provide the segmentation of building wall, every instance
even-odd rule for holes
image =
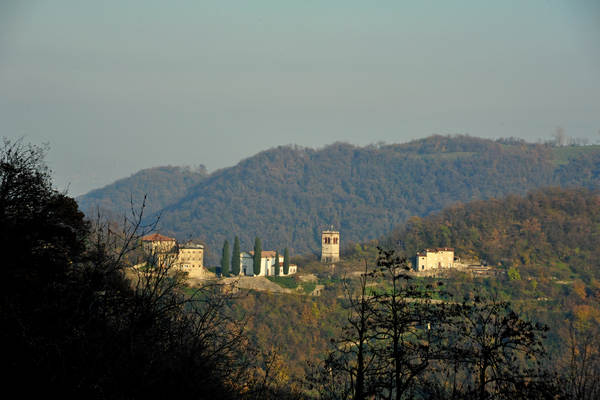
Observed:
[[[422,271],[441,268],[454,268],[454,253],[453,249],[444,248],[446,249],[426,249],[416,255],[416,267],[417,271]]]
[[[335,262],[339,261],[340,257],[339,256],[340,236],[339,232],[335,231],[323,231],[321,240],[322,250],[321,262],[327,263],[330,262]]]
[[[177,260],[177,263],[183,268],[199,268],[203,267],[203,248],[189,248],[183,247],[179,249]]]

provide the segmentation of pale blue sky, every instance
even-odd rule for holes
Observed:
[[[401,142],[434,134],[464,133],[491,138],[517,136],[533,141],[550,138],[558,125],[570,136],[600,141],[600,1],[375,1],[242,1],[112,1],[50,0],[26,1],[0,0],[0,116],[3,136],[24,138],[35,143],[48,142],[52,148],[48,158],[58,188],[77,195],[150,166],[204,164],[211,170],[229,166],[263,149],[293,143],[316,148],[339,140],[361,145],[380,141]]]

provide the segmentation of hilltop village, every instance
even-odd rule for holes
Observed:
[[[157,265],[161,266],[172,265],[176,266],[187,272],[191,277],[205,279],[215,277],[214,273],[209,271],[204,265],[204,245],[194,241],[180,243],[174,238],[157,233],[152,233],[141,238],[142,246],[145,254],[154,258]],[[477,264],[464,264],[455,256],[453,248],[444,247],[442,248],[426,248],[416,253],[413,264],[413,272],[422,275],[436,274],[451,269],[467,269],[476,274],[484,274],[490,269]],[[251,277],[264,276],[290,276],[298,273],[298,266],[290,263],[286,272],[284,266],[284,256],[274,251],[265,250],[260,252],[260,271],[255,274],[254,269],[255,251],[240,251],[240,270],[238,276]],[[332,228],[321,232],[321,264],[333,264],[340,261],[340,232]],[[227,276],[236,276],[230,264]]]

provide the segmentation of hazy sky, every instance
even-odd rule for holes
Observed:
[[[263,149],[293,143],[316,148],[339,140],[357,144],[401,142],[434,134],[464,133],[490,138],[518,136],[532,141],[551,138],[558,125],[570,136],[600,141],[600,1],[580,1],[398,1],[309,0],[163,1],[0,0],[0,119],[3,136],[50,144],[49,165],[54,170],[56,186],[74,196],[151,166],[205,164],[210,171],[231,165]]]

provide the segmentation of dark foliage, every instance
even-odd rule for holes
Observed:
[[[221,275],[225,277],[229,277],[229,271],[231,263],[230,262],[230,256],[231,256],[230,252],[229,241],[225,240],[222,251],[221,262]]]
[[[190,294],[182,292],[183,275],[166,268],[148,268],[144,270],[125,268],[126,253],[136,246],[138,235],[144,232],[140,212],[120,227],[97,220],[93,225],[85,221],[74,200],[54,191],[43,162],[43,150],[17,142],[5,142],[0,152],[0,235],[3,253],[0,307],[2,328],[0,346],[6,368],[3,378],[4,390],[25,399],[36,395],[100,399],[109,398],[163,398],[193,394],[196,398],[238,398],[242,393],[239,381],[251,386],[252,378],[243,350],[245,342],[240,325],[224,312],[229,306],[229,295],[223,294],[220,286],[207,285]]]
[[[446,299],[440,284],[431,285],[416,281],[406,273],[409,268],[405,259],[396,257],[393,251],[380,251],[377,269],[370,271],[366,268],[354,290],[347,286],[349,316],[337,340],[332,340],[334,348],[319,367],[309,377],[309,381],[323,399],[349,398],[358,399],[372,398],[383,399],[504,399],[559,398],[560,392],[553,376],[545,371],[541,363],[545,356],[542,340],[548,328],[524,319],[513,311],[509,303],[476,297],[459,303]],[[387,286],[384,290],[370,290],[380,277]]]
[[[233,250],[232,249],[231,267],[232,275],[237,277],[240,273],[241,268],[240,249],[240,244],[238,236],[235,236]]]

